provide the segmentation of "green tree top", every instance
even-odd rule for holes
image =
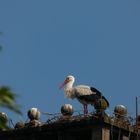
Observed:
[[[0,107],[6,108],[9,109],[9,110],[14,112],[18,114],[22,114],[20,110],[20,106],[17,104],[16,100],[17,94],[13,93],[9,87],[7,86],[1,86],[0,89]],[[0,126],[1,130],[3,128],[8,128],[5,123],[5,119],[4,121],[2,117],[0,117]]]

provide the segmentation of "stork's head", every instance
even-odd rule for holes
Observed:
[[[61,85],[60,88],[62,88],[69,83],[71,83],[72,86],[75,80],[74,76],[70,75],[68,75],[65,80]]]

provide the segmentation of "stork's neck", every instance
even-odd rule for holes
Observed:
[[[71,81],[67,83],[64,88],[65,91],[70,90],[71,90],[73,86],[73,82]]]
[[[71,99],[75,98],[73,84],[72,80],[71,82],[67,83],[64,88],[65,94],[67,97],[68,98],[73,98]]]

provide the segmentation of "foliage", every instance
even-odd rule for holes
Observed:
[[[4,86],[0,87],[0,107],[6,108],[18,114],[22,114],[20,110],[20,106],[16,103],[16,99],[17,95],[11,91],[11,89],[7,86]],[[5,118],[4,120],[1,116],[0,119],[0,128],[7,128],[5,124]]]
[[[21,115],[22,114],[20,110],[20,106],[16,103],[16,100],[17,94],[16,94],[13,92],[11,90],[8,86],[1,86],[0,89],[0,107],[9,109],[11,111]],[[6,113],[3,117],[3,112],[0,112],[0,129],[8,129],[7,125],[6,125],[8,120],[8,116],[7,118]],[[1,44],[0,46],[0,51],[4,50],[3,49],[3,47]],[[0,32],[0,35],[3,35],[3,32]]]

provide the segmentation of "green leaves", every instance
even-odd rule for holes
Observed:
[[[17,95],[11,91],[11,89],[7,86],[4,86],[0,87],[0,107],[6,108],[9,109],[9,110],[21,115],[22,114],[20,110],[20,106],[16,103],[16,99]],[[0,130],[6,130],[10,128],[7,126],[8,118],[3,112],[0,112]]]
[[[8,109],[13,112],[21,115],[22,114],[20,110],[20,106],[17,104],[16,99],[17,95],[11,91],[11,89],[7,86],[1,86],[0,89],[0,107]],[[4,118],[3,113],[4,112],[0,112],[0,129],[6,129],[8,128],[5,121],[6,121],[6,115]],[[2,51],[3,47],[0,43],[0,52]],[[3,32],[0,32],[0,36],[3,35]]]
[[[1,86],[3,87],[0,87],[0,107],[3,107],[15,112],[16,113],[21,114],[20,107],[16,102],[16,99],[17,95],[11,91],[9,87],[5,86]]]

